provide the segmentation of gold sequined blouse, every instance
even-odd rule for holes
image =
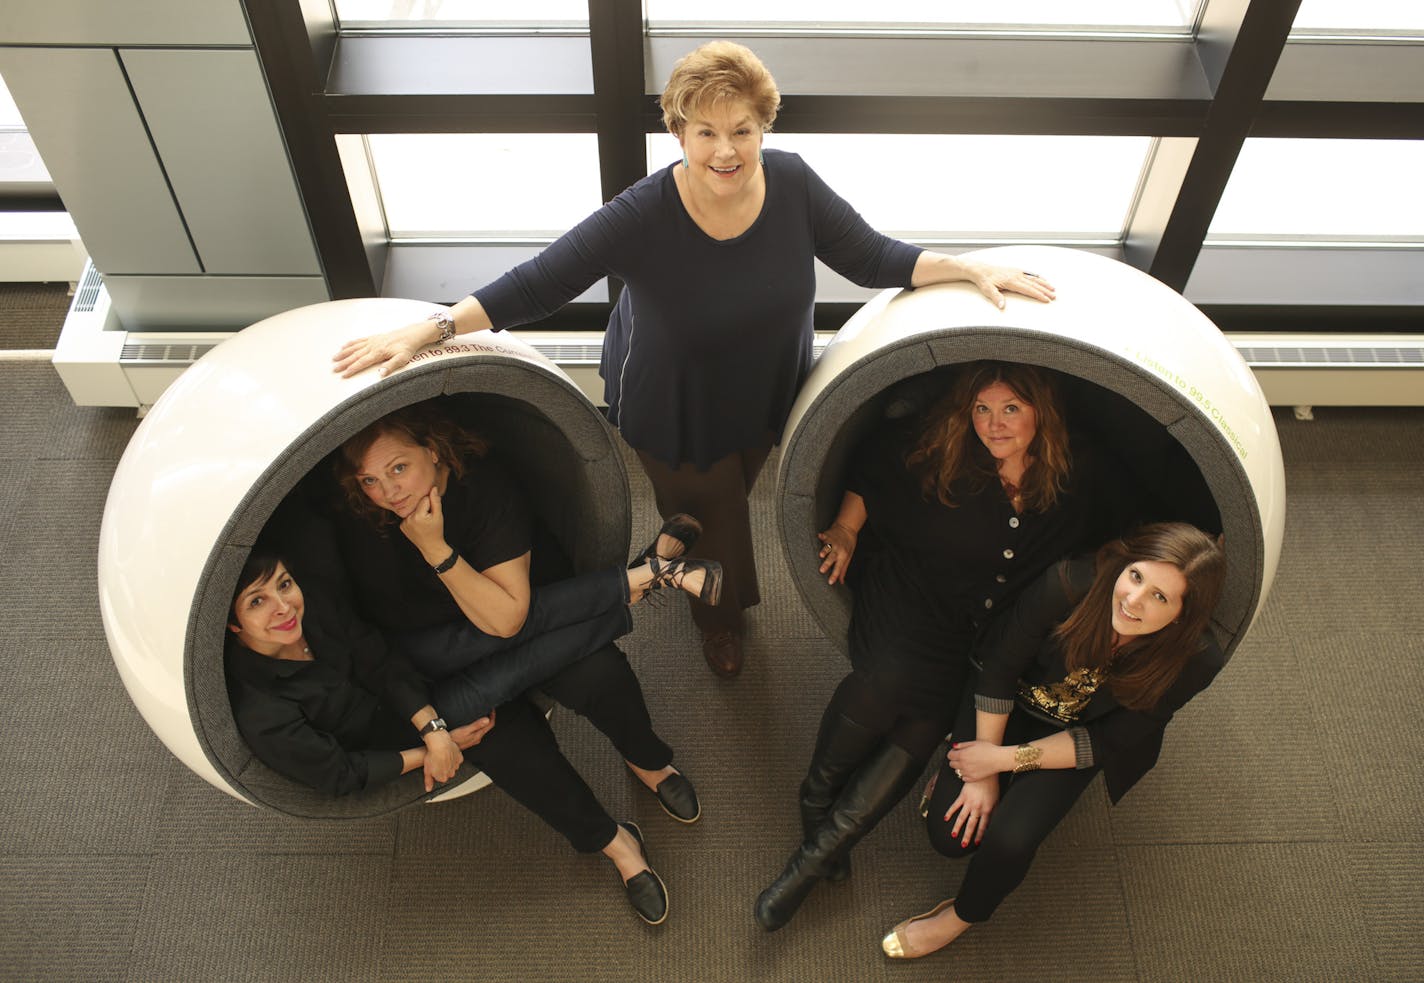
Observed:
[[[1019,698],[1028,705],[1063,723],[1073,723],[1086,707],[1106,676],[1104,667],[1086,667],[1074,670],[1059,683],[1030,685],[1020,683]]]

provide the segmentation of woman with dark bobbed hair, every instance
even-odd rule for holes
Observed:
[[[466,332],[513,327],[551,314],[605,276],[617,276],[625,285],[607,324],[601,367],[610,419],[637,453],[651,481],[661,514],[697,514],[706,526],[697,554],[722,562],[726,579],[720,604],[691,604],[707,663],[719,676],[734,677],[743,668],[743,610],[760,602],[747,499],[811,365],[817,258],[858,285],[884,288],[968,280],[1001,308],[1006,290],[1047,302],[1054,288],[1033,274],[971,262],[906,244],[877,233],[797,155],[761,147],[781,104],[774,78],[753,52],[735,43],[715,40],[679,59],[661,96],[664,124],[681,145],[683,157],[630,187],[531,260],[425,321],[346,344],[336,356],[336,369],[348,375],[376,365],[384,375],[402,366],[420,349]]]
[[[972,856],[957,896],[897,925],[881,943],[891,958],[917,958],[945,947],[975,923],[985,921],[1024,878],[1040,845],[1100,771],[1114,804],[1157,762],[1165,729],[1175,713],[1213,680],[1225,660],[1208,627],[1226,575],[1226,557],[1217,540],[1182,522],[1148,525],[1101,548],[1095,556],[1055,564],[1025,591],[981,648],[983,663],[972,701],[965,701],[947,758],[929,789],[926,818],[931,844],[948,857]]]
[[[667,914],[666,888],[648,863],[640,829],[629,821],[615,823],[559,748],[546,720],[521,694],[580,657],[578,650],[548,648],[532,654],[517,647],[489,654],[462,670],[431,683],[388,647],[385,638],[354,612],[339,589],[314,576],[301,587],[276,548],[265,542],[253,548],[240,574],[230,609],[225,664],[235,723],[254,755],[277,773],[332,796],[371,790],[421,768],[427,793],[452,778],[469,750],[471,760],[498,786],[561,833],[581,852],[600,851],[618,867],[628,901],[646,922],[659,924]]]
[[[1092,467],[1085,448],[1071,446],[1053,373],[1032,366],[978,361],[961,367],[948,391],[926,414],[889,421],[867,435],[853,455],[846,490],[833,524],[819,535],[821,570],[831,584],[846,582],[854,594],[848,641],[853,670],[841,681],[825,711],[800,794],[802,841],[781,874],[757,899],[755,916],[768,931],[785,925],[820,879],[842,880],[849,874],[848,853],[915,784],[951,724],[971,669],[968,656],[974,639],[991,614],[1051,563],[1091,542]]]

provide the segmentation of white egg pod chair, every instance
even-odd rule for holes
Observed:
[[[1014,246],[972,251],[965,258],[1032,271],[1054,285],[1058,299],[1046,304],[1011,294],[999,311],[971,285],[960,283],[884,292],[867,303],[839,331],[804,383],[784,431],[778,477],[776,521],[794,584],[830,641],[844,649],[852,602],[845,586],[828,587],[818,568],[816,532],[829,526],[841,501],[850,453],[877,421],[923,407],[944,388],[952,366],[982,358],[1034,364],[1059,372],[1069,426],[1091,438],[1107,481],[1119,481],[1133,494],[1136,520],[1186,520],[1223,534],[1229,573],[1212,625],[1228,657],[1268,595],[1278,561],[1284,528],[1285,488],[1282,457],[1271,411],[1249,367],[1211,321],[1175,291],[1129,265],[1086,252],[1062,247]]]
[[[223,651],[229,602],[252,544],[280,504],[350,436],[395,409],[438,396],[455,418],[472,422],[491,440],[492,452],[520,477],[536,512],[579,572],[622,563],[627,557],[631,518],[627,475],[615,433],[597,409],[556,365],[508,334],[479,333],[426,352],[384,380],[372,369],[346,380],[331,371],[332,356],[344,341],[425,318],[432,305],[394,299],[361,299],[319,304],[286,312],[250,326],[202,357],[165,392],[142,421],[115,472],[102,520],[98,561],[99,596],[107,638],[121,677],[140,712],[167,747],[200,777],[239,799],[294,816],[350,819],[382,814],[415,802],[457,797],[488,783],[467,764],[453,782],[427,797],[418,771],[370,792],[333,798],[288,781],[257,761],[236,729],[224,681]]]

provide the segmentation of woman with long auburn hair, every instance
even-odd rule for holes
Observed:
[[[965,701],[947,758],[927,792],[926,822],[933,847],[950,858],[972,856],[957,896],[895,926],[881,944],[891,958],[917,958],[947,946],[974,923],[984,921],[1023,880],[1040,845],[1100,771],[1114,804],[1156,764],[1165,728],[1175,713],[1213,680],[1225,660],[1208,628],[1227,573],[1225,555],[1218,541],[1192,525],[1159,522],[1103,546],[1096,555],[1063,562],[1045,572],[1019,599],[981,647],[983,663],[972,701]]]
[[[1093,471],[1086,448],[1071,446],[1053,372],[1033,366],[989,361],[961,365],[947,392],[924,414],[887,422],[872,431],[854,452],[847,487],[833,524],[819,534],[821,570],[831,584],[846,582],[854,594],[848,641],[853,670],[841,681],[825,711],[800,796],[802,841],[779,876],[757,899],[755,916],[767,931],[784,926],[819,880],[848,877],[848,853],[916,782],[951,725],[970,671],[969,652],[978,632],[1004,604],[1048,565],[1102,537],[1089,524]]]

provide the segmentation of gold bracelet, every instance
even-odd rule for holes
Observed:
[[[1041,767],[1040,760],[1042,756],[1042,749],[1030,744],[1021,744],[1016,747],[1014,754],[1015,765],[1013,770],[1015,774],[1037,770]]]

